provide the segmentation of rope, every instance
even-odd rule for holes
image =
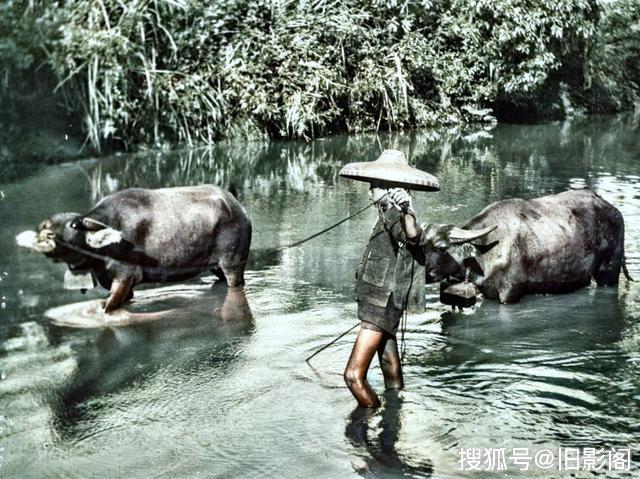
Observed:
[[[370,203],[370,204],[361,209],[349,216],[331,226],[308,237],[299,241],[284,246],[277,249],[278,251],[282,251],[290,248],[298,246],[304,243],[333,229],[363,212],[374,205],[374,203]]]
[[[409,297],[413,283],[414,277],[414,273],[415,259],[413,259],[411,269],[411,281],[405,297],[404,304],[404,309],[403,314],[401,318],[401,323],[400,327],[401,331],[401,337],[400,358],[401,364],[403,364],[406,350],[406,345],[405,334],[407,325],[408,311],[408,305]]]
[[[358,322],[351,327],[347,330],[342,333],[337,337],[332,340],[331,342],[326,344],[315,352],[305,359],[305,360],[308,364],[310,360],[318,354],[332,345],[347,334],[361,324]]]

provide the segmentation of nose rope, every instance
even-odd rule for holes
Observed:
[[[413,286],[414,278],[415,259],[413,259],[411,269],[411,279],[410,284],[403,302],[404,309],[401,317],[400,326],[401,335],[400,348],[401,354],[400,358],[401,364],[404,364],[404,360],[406,351],[406,342],[405,335],[407,326],[408,312],[407,313],[410,293]]]

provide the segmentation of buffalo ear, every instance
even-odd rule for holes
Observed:
[[[83,228],[88,231],[97,231],[109,227],[109,226],[100,221],[93,219],[89,217],[84,217],[81,221]]]
[[[85,237],[86,241],[89,246],[96,249],[102,248],[111,244],[115,244],[121,242],[123,238],[122,232],[111,228],[106,228],[93,232],[86,232]]]
[[[457,245],[467,243],[478,239],[490,233],[496,229],[498,225],[494,225],[478,230],[466,230],[461,228],[455,227],[451,228],[448,234],[448,239],[450,244]]]

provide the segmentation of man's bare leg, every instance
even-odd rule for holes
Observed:
[[[379,348],[378,353],[380,364],[383,373],[386,389],[402,389],[404,385],[400,358],[398,350],[396,337],[385,333],[385,338]]]
[[[347,364],[344,374],[344,380],[352,393],[360,405],[364,407],[376,407],[380,406],[380,401],[378,397],[367,382],[366,378],[369,367],[374,355],[381,345],[385,336],[385,333],[363,328],[361,327],[359,331],[350,357]]]

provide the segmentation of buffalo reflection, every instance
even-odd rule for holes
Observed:
[[[69,386],[56,403],[57,429],[62,434],[72,436],[83,421],[93,418],[98,411],[89,412],[87,406],[92,399],[103,400],[113,395],[126,394],[128,389],[145,388],[144,383],[158,375],[168,374],[172,377],[190,377],[205,370],[216,369],[211,374],[219,376],[225,374],[239,358],[254,330],[253,316],[243,288],[231,288],[220,282],[211,287],[201,288],[192,285],[190,295],[188,286],[181,289],[184,294],[172,296],[165,291],[162,301],[133,303],[118,325],[100,329],[97,337],[92,330],[80,330],[73,338],[78,359],[78,369]],[[165,309],[156,311],[146,310],[152,307]],[[162,296],[163,291],[158,291],[156,296]]]
[[[217,319],[226,322],[252,322],[252,313],[243,287],[229,287],[220,282],[216,282],[209,291],[194,297],[171,298],[172,303],[180,303],[176,306],[159,311],[138,312],[125,310],[117,313],[121,316],[117,319],[117,326],[140,324],[159,320],[182,321],[198,318],[206,318]]]

